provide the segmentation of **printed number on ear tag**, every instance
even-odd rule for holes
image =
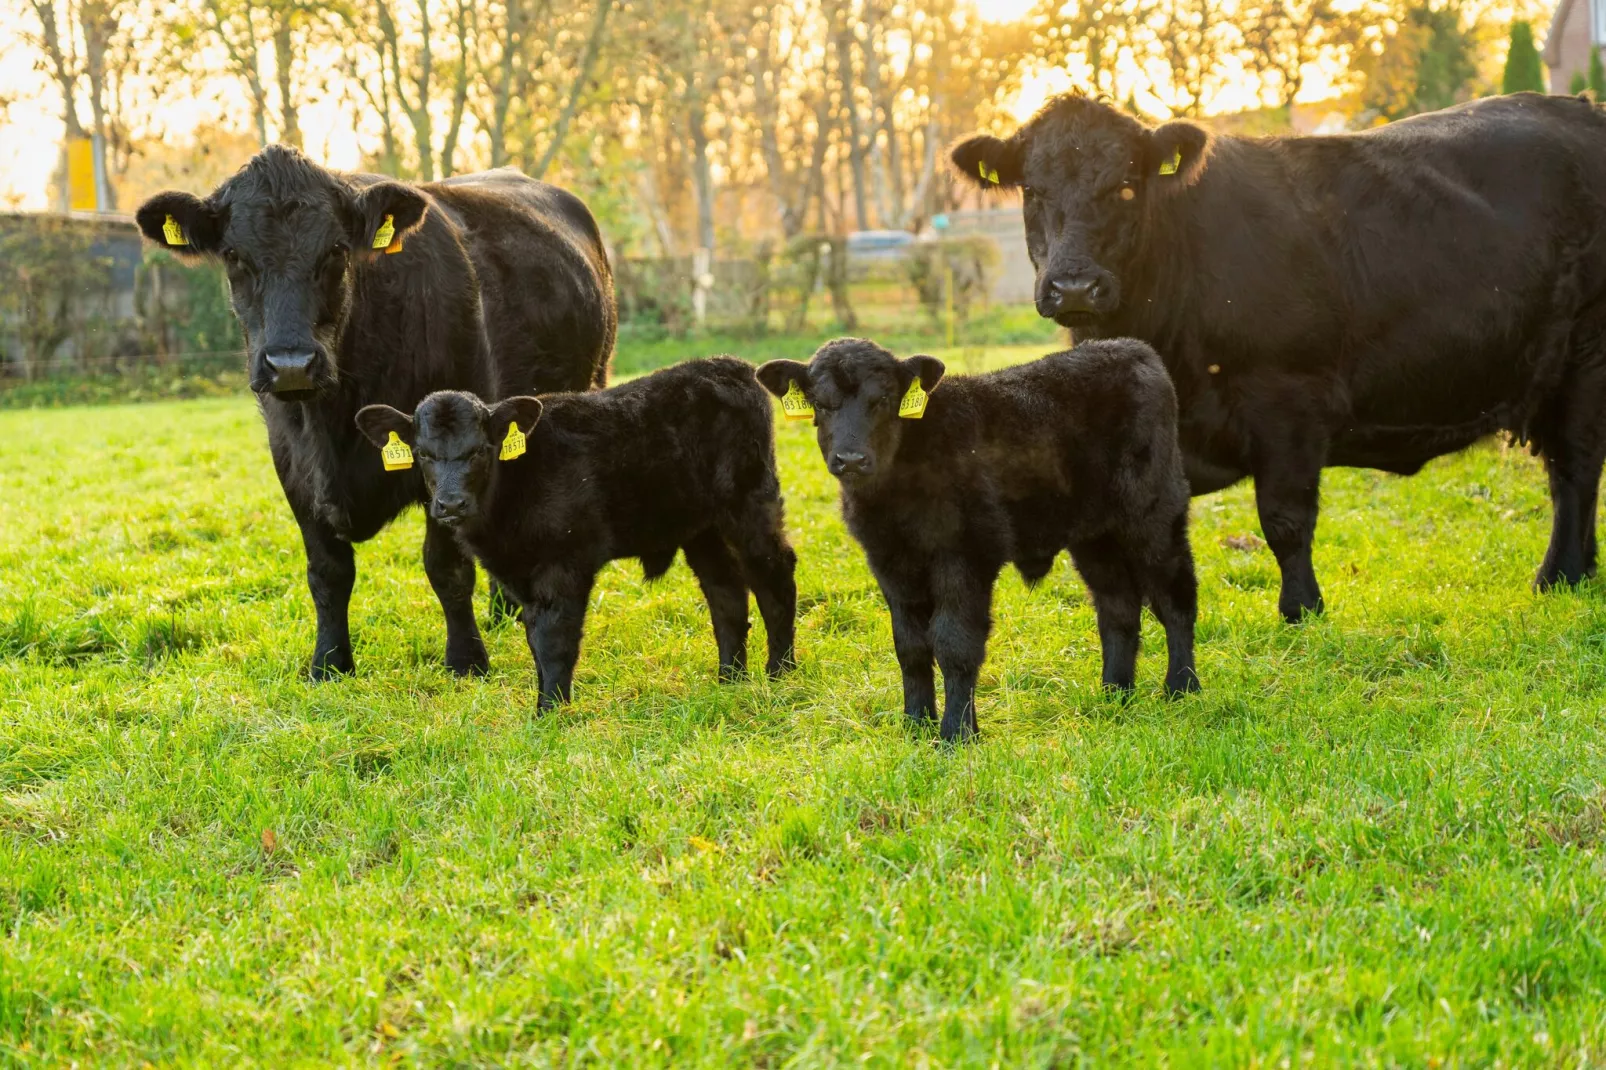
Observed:
[[[930,396],[923,388],[919,379],[915,378],[911,382],[908,390],[902,398],[899,405],[898,414],[901,418],[912,419],[921,419],[924,413]]]
[[[516,422],[510,423],[507,434],[502,444],[498,460],[509,461],[526,454],[526,435],[519,430],[518,426]]]
[[[372,243],[372,249],[386,249],[393,244],[395,236],[395,228],[392,214],[386,214],[384,221],[376,231]]]
[[[173,216],[168,214],[163,225],[164,239],[169,246],[186,246],[190,244],[180,225],[174,220]]]
[[[814,417],[814,408],[803,393],[796,380],[792,380],[787,393],[780,398],[784,416],[788,419],[806,419]]]
[[[413,466],[413,455],[409,446],[400,440],[398,435],[395,431],[391,431],[387,442],[381,450],[385,471],[397,471],[409,469]]]
[[[1159,169],[1159,175],[1174,175],[1178,173],[1181,161],[1181,155],[1180,148],[1175,150],[1172,160],[1162,162]]]

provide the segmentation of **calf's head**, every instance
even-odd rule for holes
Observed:
[[[482,515],[493,472],[507,442],[510,425],[516,424],[520,433],[528,433],[540,419],[543,404],[535,397],[513,396],[489,408],[474,394],[442,390],[425,397],[411,416],[386,405],[368,405],[356,413],[357,426],[374,445],[383,449],[393,433],[411,449],[431,496],[427,508],[431,519],[452,529],[473,522]]]
[[[294,149],[270,145],[204,199],[182,192],[163,192],[144,202],[135,216],[147,238],[187,259],[216,258],[225,264],[232,304],[247,342],[250,384],[254,391],[292,401],[312,400],[338,382],[337,351],[348,318],[358,259],[377,257],[423,220],[427,204],[420,193],[400,183],[385,181],[363,186],[310,162]]]
[[[978,134],[955,145],[950,156],[960,175],[985,189],[1009,188],[1021,190],[1028,251],[1037,273],[1035,300],[1039,314],[1071,328],[1096,323],[1121,306],[1123,278],[1130,276],[1145,241],[1164,242],[1167,237],[1149,227],[1158,206],[1196,181],[1205,168],[1210,136],[1201,128],[1185,122],[1173,122],[1151,129],[1107,104],[1072,94],[1053,99],[1009,139]]]
[[[920,355],[901,360],[875,343],[859,339],[842,339],[823,346],[807,364],[789,360],[770,361],[757,369],[757,378],[774,396],[783,397],[796,386],[813,408],[818,444],[829,471],[850,488],[867,489],[874,486],[891,467],[907,423],[899,416],[900,403],[916,381],[927,394],[936,388],[944,373],[944,364],[935,357]]]

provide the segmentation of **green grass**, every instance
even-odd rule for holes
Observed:
[[[222,400],[0,414],[0,1065],[200,1065],[340,1064],[713,1066],[1186,1064],[1588,1065],[1606,1050],[1604,694],[1606,690],[1606,590],[1535,596],[1528,585],[1549,531],[1541,470],[1526,455],[1488,445],[1408,479],[1330,471],[1317,555],[1330,613],[1297,629],[1276,622],[1276,574],[1245,487],[1194,502],[1201,588],[1199,697],[1161,699],[1162,639],[1149,620],[1136,700],[1124,706],[1101,697],[1094,621],[1082,586],[1065,562],[1034,592],[1009,573],[1000,583],[976,745],[947,750],[902,723],[887,617],[804,426],[779,430],[790,527],[799,555],[801,671],[781,682],[717,686],[707,616],[684,565],[649,587],[633,564],[612,565],[598,583],[572,707],[537,718],[532,663],[517,628],[489,632],[493,675],[463,683],[441,669],[442,623],[422,570],[416,513],[361,549],[353,613],[359,676],[318,687],[305,682],[313,625],[300,548],[249,401]]]

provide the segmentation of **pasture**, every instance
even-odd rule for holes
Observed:
[[[695,582],[682,563],[654,586],[623,562],[599,578],[571,708],[535,717],[535,676],[521,628],[490,628],[491,676],[459,682],[441,668],[441,615],[418,562],[423,524],[415,511],[360,550],[352,617],[359,675],[316,687],[305,680],[313,626],[300,545],[251,401],[240,398],[0,414],[0,1060],[21,1066],[342,1064],[1059,1066],[1092,1063],[1590,1065],[1606,1059],[1606,763],[1606,588],[1538,596],[1528,586],[1550,529],[1542,469],[1523,452],[1489,443],[1408,478],[1329,470],[1316,551],[1329,614],[1293,629],[1277,620],[1277,567],[1261,543],[1249,486],[1193,502],[1202,694],[1172,703],[1160,697],[1163,642],[1148,617],[1136,699],[1124,705],[1101,695],[1093,612],[1065,557],[1035,591],[1006,571],[979,700],[980,742],[953,750],[904,725],[887,615],[804,424],[779,427],[780,461],[798,567],[800,671],[776,683],[715,684],[713,639]]]

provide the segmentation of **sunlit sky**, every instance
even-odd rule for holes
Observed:
[[[12,31],[0,31],[0,101],[11,101],[0,117],[0,206],[39,210],[48,207],[50,179],[57,166],[62,132],[58,98],[47,76],[36,69],[33,51]],[[334,168],[355,168],[361,159],[360,133],[352,129],[351,113],[333,100],[320,100],[303,108],[300,119],[308,152]],[[165,131],[182,143],[199,124],[214,122],[220,114],[238,116],[241,127],[249,125],[249,107],[237,80],[219,77],[208,82],[197,99],[166,103],[160,113]],[[1028,116],[1052,94],[1072,87],[1072,76],[1064,69],[1045,69],[1027,73],[1021,94],[1009,110],[1021,118]],[[1232,111],[1258,106],[1252,82],[1245,77],[1232,78],[1212,102],[1216,110]],[[984,17],[1003,22],[1022,17],[1033,8],[1033,0],[975,0]],[[1312,72],[1300,100],[1320,100],[1332,94],[1330,82],[1318,72]],[[1138,104],[1155,116],[1165,115],[1164,103],[1139,93]]]

